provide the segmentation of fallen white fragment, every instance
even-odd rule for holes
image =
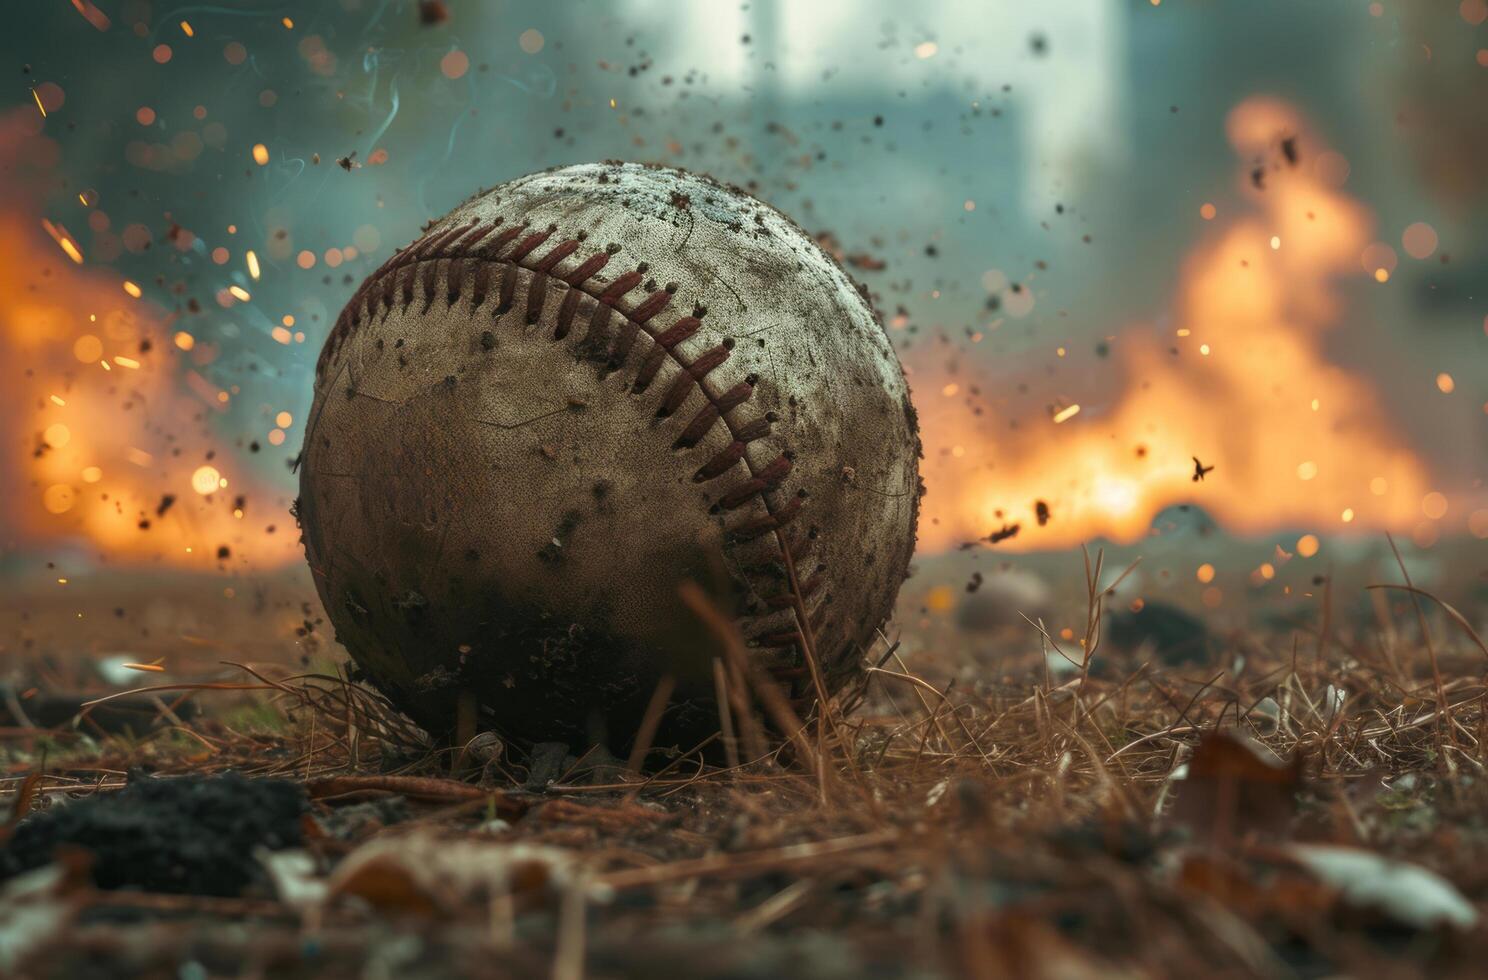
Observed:
[[[1402,923],[1420,929],[1430,929],[1445,924],[1468,930],[1479,920],[1478,910],[1448,881],[1436,873],[1416,865],[1393,860],[1365,850],[1337,845],[1293,844],[1289,852],[1317,878],[1339,891],[1344,901],[1352,905],[1377,909]]]

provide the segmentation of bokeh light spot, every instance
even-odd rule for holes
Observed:
[[[214,493],[219,487],[221,476],[219,471],[211,465],[203,465],[194,471],[191,478],[191,484],[194,491],[202,495],[208,495]]]
[[[46,510],[53,514],[61,514],[66,512],[74,506],[76,494],[72,487],[64,484],[54,484],[45,490],[43,496],[43,504]]]
[[[440,69],[443,75],[450,79],[459,79],[467,73],[469,68],[469,57],[463,51],[456,49],[447,53],[440,61]]]

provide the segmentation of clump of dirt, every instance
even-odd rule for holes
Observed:
[[[281,849],[301,844],[301,816],[308,807],[302,786],[277,779],[248,779],[234,772],[212,777],[136,778],[121,790],[54,807],[23,820],[0,855],[0,880],[51,863],[58,848],[73,847],[93,855],[92,876],[98,888],[228,897],[241,895],[249,886],[267,881],[254,855],[256,848]]]

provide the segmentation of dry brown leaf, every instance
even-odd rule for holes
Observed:
[[[486,841],[426,833],[380,837],[350,854],[329,877],[329,899],[354,898],[362,900],[381,913],[426,918],[458,915],[463,910],[483,910],[493,901],[511,900],[517,908],[543,905],[571,886],[577,877],[578,866],[570,852],[540,845]]]
[[[1174,825],[1188,828],[1196,841],[1223,848],[1242,839],[1286,839],[1296,812],[1296,795],[1302,784],[1301,758],[1284,763],[1240,734],[1217,732],[1204,735],[1187,765],[1187,773],[1177,787],[1177,799],[1170,816]]]

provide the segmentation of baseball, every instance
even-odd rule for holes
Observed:
[[[697,582],[732,616],[749,655],[800,699],[813,691],[800,640],[802,607],[829,690],[857,676],[908,570],[915,539],[920,443],[903,371],[862,289],[789,218],[739,190],[679,169],[602,162],[528,175],[470,198],[370,275],[343,309],[321,353],[303,452],[298,510],[309,566],[338,639],[377,688],[431,733],[449,736],[461,701],[477,705],[479,725],[517,740],[626,745],[666,677],[665,734],[717,730],[712,642],[678,598],[681,582]]]

